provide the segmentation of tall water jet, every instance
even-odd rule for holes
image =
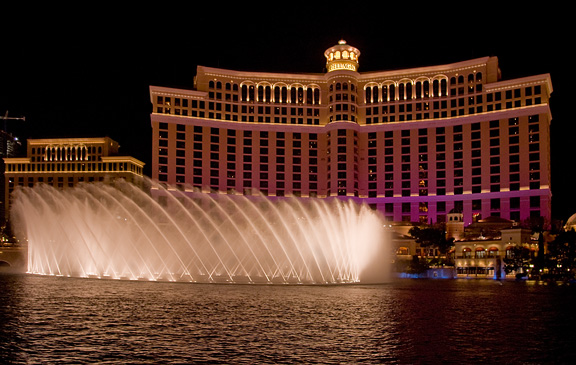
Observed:
[[[381,217],[365,205],[360,205],[350,200],[289,198],[273,200],[263,196],[246,196],[200,193],[190,189],[183,191],[148,181],[154,196],[138,187],[119,179],[112,185],[97,183],[82,184],[69,189],[56,189],[48,185],[19,188],[15,193],[11,212],[15,230],[21,239],[28,241],[28,272],[36,274],[138,280],[247,283],[284,283],[327,284],[384,282],[387,278],[389,248]]]

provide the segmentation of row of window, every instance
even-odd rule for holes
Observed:
[[[143,170],[140,166],[127,162],[109,162],[105,163],[101,162],[52,162],[50,163],[39,162],[35,163],[6,163],[6,173],[19,172],[132,172],[141,175]]]
[[[393,163],[395,151],[392,131],[385,132],[384,146],[384,154],[378,158],[376,146],[376,132],[369,134],[368,147],[368,193],[372,198],[378,195],[378,188],[383,189],[385,196],[394,196],[394,181],[400,181],[402,196],[412,196],[416,183],[419,196],[427,196],[429,179],[428,172],[428,144],[427,129],[419,129],[418,134],[417,145],[411,145],[410,130],[401,131],[400,145],[395,147],[401,151],[401,176],[395,176]],[[500,146],[500,121],[490,121],[490,148],[483,151],[480,127],[480,123],[471,124],[471,179],[472,193],[481,193],[484,179],[489,179],[491,192],[500,192],[500,168],[503,156],[508,156],[510,190],[520,190],[520,146],[518,118],[511,118],[508,122],[509,126],[508,139],[508,153],[503,155]],[[446,166],[446,130],[442,127],[436,129],[435,146],[435,177],[436,195],[446,195],[446,168],[451,169],[453,174],[454,195],[464,194],[464,159],[462,125],[452,127],[452,147],[453,153],[452,166]],[[338,133],[337,144],[332,150],[333,154],[328,156],[328,175],[332,166],[331,161],[337,162],[334,166],[339,180],[339,187],[346,187],[346,178],[353,177],[357,183],[358,170],[357,135],[353,136],[354,151],[346,149],[346,130],[340,129]],[[529,133],[527,142],[529,150],[530,189],[540,188],[539,120],[538,116],[530,116],[529,121]],[[219,161],[221,148],[219,135],[211,135],[210,140],[210,160]],[[202,160],[203,140],[200,127],[198,129],[192,149],[194,158]],[[185,133],[178,132],[176,142],[181,162],[175,165],[185,165]],[[242,149],[244,163],[252,163],[252,137],[246,137]],[[259,149],[260,163],[269,163],[268,139],[261,139]],[[229,161],[236,161],[236,139],[228,136],[226,149]],[[317,134],[312,134],[308,147],[308,156],[314,158],[313,163],[317,164]],[[490,175],[482,176],[482,156],[489,153]],[[274,153],[277,157],[285,156],[284,141],[280,138],[275,144]],[[291,155],[297,158],[302,155],[300,140],[294,140],[291,150]],[[168,130],[160,130],[159,147],[168,147]],[[168,160],[161,154],[160,165],[167,165],[160,168],[160,173],[166,173]],[[413,162],[418,163],[418,177],[413,177],[411,171]],[[415,147],[418,161],[411,161]],[[332,138],[327,139],[329,151]],[[379,177],[385,183],[378,186]],[[378,169],[385,172],[378,177]],[[347,174],[352,166],[354,173]],[[168,128],[165,123],[161,128]],[[352,159],[346,163],[348,156]],[[185,128],[182,124],[177,128]],[[217,128],[213,133],[219,133]]]
[[[489,179],[491,192],[500,192],[500,164],[508,162],[509,172],[510,190],[516,191],[520,189],[520,143],[528,145],[529,155],[529,182],[531,190],[540,188],[539,119],[536,114],[528,119],[529,134],[525,141],[520,141],[519,134],[518,118],[510,118],[508,122],[509,126],[508,139],[508,154],[501,152],[500,121],[491,121],[489,133],[490,137],[490,149],[483,151],[482,144],[481,123],[475,123],[471,125],[470,164],[472,193],[481,193],[483,179]],[[369,196],[374,197],[378,195],[379,188],[384,190],[384,195],[390,197],[394,196],[394,182],[399,180],[402,188],[401,196],[412,196],[415,180],[418,188],[418,195],[423,196],[428,195],[429,169],[429,162],[427,129],[419,129],[418,133],[417,144],[412,145],[409,129],[401,132],[400,145],[394,148],[393,132],[386,132],[382,141],[384,145],[384,155],[378,159],[376,132],[370,133],[368,143],[368,165]],[[452,136],[453,166],[446,166],[446,141],[445,128],[436,128],[434,161],[435,161],[436,195],[446,195],[446,167],[450,168],[453,173],[454,195],[464,194],[464,159],[462,126],[454,126]],[[490,176],[482,176],[482,156],[490,154]],[[401,154],[401,176],[394,176],[394,156],[399,150]],[[411,159],[416,148],[418,155],[418,180],[411,174],[412,166]],[[376,183],[380,179],[384,181],[384,185]],[[508,161],[501,160],[503,156],[508,156]],[[385,173],[378,176],[379,169]]]
[[[31,147],[31,162],[42,161],[95,161],[102,156],[102,147],[78,145],[79,146],[61,146],[35,147]]]
[[[522,212],[529,212],[530,217],[540,217],[542,209],[540,196],[530,196],[528,205],[521,205],[521,197],[482,199],[476,199],[472,200],[472,217],[474,221],[482,219],[482,212],[490,216],[500,216],[504,214],[504,218],[516,221],[520,221],[526,218]],[[392,221],[398,220],[405,221],[414,221],[415,215],[420,223],[439,222],[446,222],[447,216],[447,201],[441,201],[429,202],[425,201],[420,201],[415,205],[409,202],[399,203],[385,203],[380,209],[384,214],[385,219]],[[462,211],[464,204],[462,200],[453,202],[454,210],[458,210]],[[509,207],[506,211],[502,211],[503,206]],[[372,205],[373,210],[378,208],[374,203]],[[435,210],[436,214],[432,215],[431,210]],[[487,209],[482,209],[483,205],[486,205]]]
[[[482,72],[468,75],[469,82],[467,86],[463,85],[463,75],[451,78],[449,85],[447,76],[439,76],[431,79],[423,77],[415,80],[404,79],[399,81],[369,82],[364,87],[364,103],[368,104],[403,100],[422,99],[430,97],[448,96],[448,87],[452,96],[460,96],[482,92]],[[320,104],[320,86],[316,84],[306,85],[297,84],[289,85],[282,83],[273,85],[267,82],[256,84],[251,81],[244,81],[240,89],[240,101],[245,102],[276,103]],[[218,81],[209,81],[209,100],[222,100],[238,102],[238,84],[225,83],[227,92],[222,93],[222,83]],[[337,82],[329,85],[329,92],[337,91],[356,92],[357,87],[352,82]],[[524,87],[524,96],[528,97],[541,94],[541,85]],[[521,98],[522,89],[517,88],[505,91],[505,99]],[[175,106],[188,107],[188,99],[174,98]],[[157,104],[171,105],[171,98],[158,96]],[[500,91],[489,97],[497,101],[503,98]],[[192,108],[198,107],[193,103],[197,100],[192,100]]]
[[[501,253],[498,247],[492,246],[487,249],[480,246],[473,249],[469,247],[462,248],[462,252],[456,255],[456,258],[465,259],[478,259],[495,258],[500,257]],[[516,254],[516,246],[510,245],[504,251],[504,258],[514,258]],[[532,250],[531,252],[532,256],[534,253]]]
[[[453,117],[541,104],[541,87],[537,85],[519,89],[508,90],[438,101],[426,102],[419,102],[417,98],[409,102],[402,102],[391,104],[373,104],[367,103],[365,109],[365,123],[369,124]],[[259,105],[242,105],[209,101],[206,109],[205,101],[192,99],[190,109],[188,99],[174,98],[174,107],[170,97],[157,96],[156,112],[160,113],[205,118],[249,122],[320,125],[320,107],[287,107]],[[338,93],[330,96],[331,100],[329,106],[329,122],[344,120],[356,122],[358,113],[355,94]],[[312,104],[317,104],[315,100]]]
[[[448,100],[428,102],[414,102],[391,105],[371,106],[367,105],[365,109],[366,120],[366,124],[373,124],[403,121],[434,119],[477,114],[487,112],[491,112],[534,105],[538,105],[542,103],[542,98],[539,96],[519,98],[507,98],[503,100],[500,92],[495,93],[481,94],[474,97],[462,98],[456,98]],[[510,91],[510,95],[516,95],[517,93]]]
[[[76,174],[73,176],[41,176],[35,175],[26,177],[22,176],[15,177],[11,176],[7,178],[7,186],[9,202],[8,206],[12,204],[13,195],[12,194],[16,187],[17,186],[33,187],[38,184],[47,184],[57,188],[71,188],[80,183],[105,182],[109,182],[117,178],[125,179],[131,181],[129,177],[124,174],[116,176],[112,175],[99,174],[90,176],[86,176],[82,174]]]
[[[253,162],[252,158],[254,133],[259,138],[258,149],[261,155],[258,166],[260,180],[258,186],[262,193],[267,194],[269,181],[275,182],[276,195],[282,196],[287,187],[285,182],[289,173],[291,182],[290,189],[291,194],[298,195],[303,188],[302,179],[303,166],[307,166],[307,179],[310,183],[306,187],[311,190],[310,195],[315,195],[318,189],[317,182],[317,134],[306,134],[306,140],[302,141],[303,133],[290,133],[291,143],[291,172],[285,171],[286,165],[285,149],[286,133],[282,132],[275,132],[275,173],[268,173],[269,160],[268,137],[270,132],[264,131],[257,132],[247,131],[226,130],[226,169],[223,173],[227,176],[221,181],[220,152],[220,130],[212,127],[209,135],[202,135],[202,127],[196,126],[193,130],[194,147],[192,156],[193,174],[191,183],[199,188],[208,185],[213,189],[220,189],[221,183],[225,183],[227,191],[232,192],[237,188],[239,182],[245,194],[251,194],[254,175],[252,174]],[[177,124],[177,145],[176,156],[185,157],[185,126]],[[167,181],[167,176],[168,159],[165,153],[167,149],[162,149],[159,158],[159,181]],[[187,182],[185,174],[186,158],[176,158],[176,182],[180,184]],[[206,164],[203,152],[203,143],[210,143],[209,167]],[[160,137],[167,137],[167,123],[160,123]],[[304,165],[301,157],[302,153],[302,147],[307,147],[309,157]],[[242,149],[243,155],[237,154],[236,147],[238,138],[242,139],[243,145]],[[204,169],[209,169],[209,178],[203,178]]]

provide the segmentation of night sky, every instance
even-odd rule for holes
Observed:
[[[121,154],[131,155],[147,163],[145,174],[150,175],[151,155],[149,85],[192,88],[197,65],[237,70],[300,73],[322,73],[325,65],[324,51],[342,38],[361,51],[360,72],[430,66],[488,56],[498,56],[503,79],[550,73],[554,90],[552,96],[552,181],[554,218],[565,220],[576,211],[576,195],[567,165],[572,163],[575,123],[569,112],[569,85],[573,76],[568,68],[575,35],[566,9],[546,7],[538,8],[523,2],[501,9],[497,3],[484,2],[474,3],[475,8],[455,8],[437,3],[418,8],[409,2],[405,8],[382,3],[377,10],[355,1],[356,9],[340,8],[323,1],[321,8],[306,3],[290,2],[288,7],[268,2],[265,6],[251,9],[220,3],[215,7],[160,3],[148,7],[139,6],[121,10],[114,7],[60,7],[43,5],[34,9],[0,6],[0,115],[8,111],[11,117],[26,116],[26,122],[8,121],[8,131],[21,138],[88,137],[108,136],[119,142]]]

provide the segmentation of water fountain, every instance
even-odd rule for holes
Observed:
[[[179,190],[149,181],[153,194],[120,179],[113,185],[90,183],[67,189],[56,189],[48,185],[20,188],[14,193],[12,217],[17,234],[28,241],[28,273],[77,277],[135,280],[241,283],[329,284],[381,282],[385,280],[388,264],[383,223],[377,213],[350,200],[289,198],[275,200],[265,197],[197,193],[191,189]]]

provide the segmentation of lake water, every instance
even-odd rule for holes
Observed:
[[[527,364],[570,363],[576,360],[576,286],[541,285],[527,282],[480,280],[399,280],[383,285],[318,286],[226,285],[113,281],[16,275],[0,275],[0,363],[102,363],[119,364],[167,363],[218,364],[304,363],[308,364],[375,363],[417,364],[428,363],[492,363]]]

